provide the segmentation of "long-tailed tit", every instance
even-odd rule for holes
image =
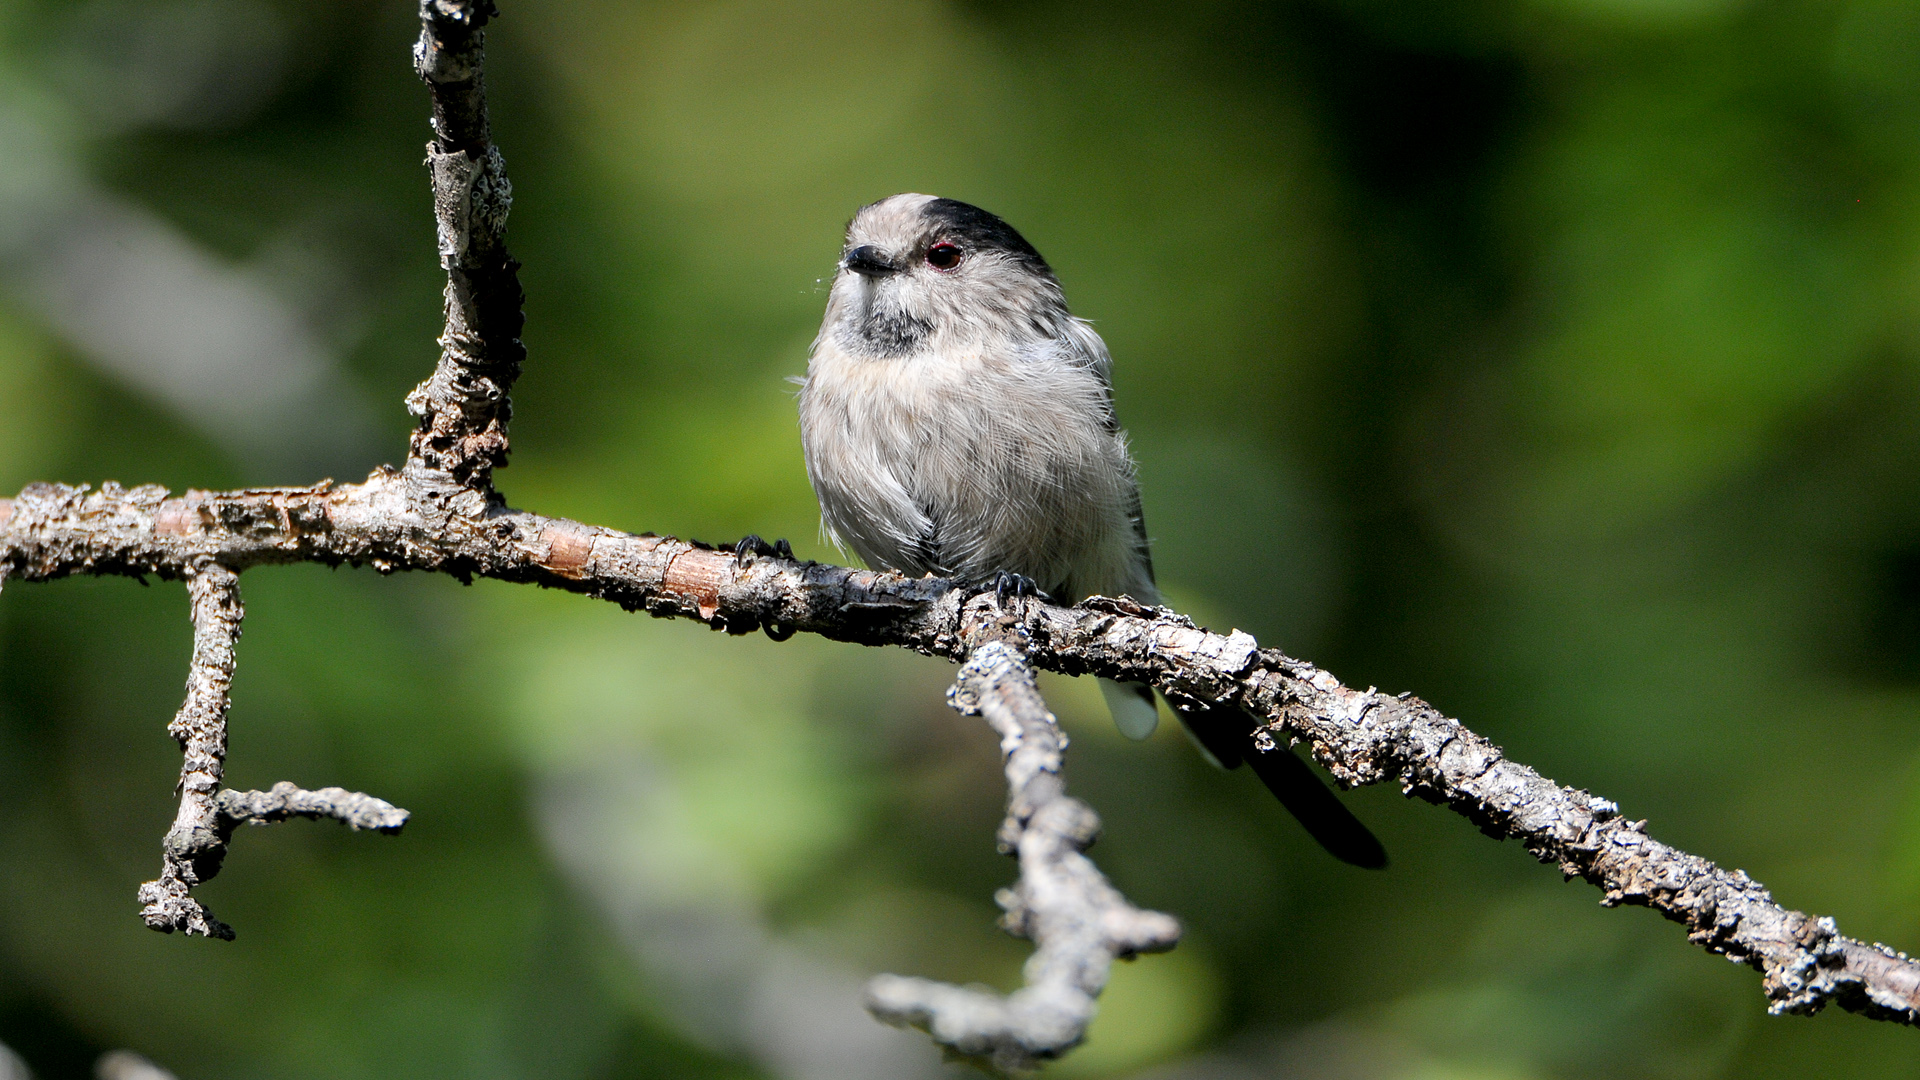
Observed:
[[[798,403],[808,472],[829,534],[876,568],[1038,589],[1063,604],[1102,594],[1159,604],[1132,459],[1111,403],[1108,349],[1089,323],[1070,314],[1059,282],[1042,256],[1001,218],[964,202],[903,193],[865,206],[853,217]],[[1386,855],[1376,839],[1290,749],[1256,749],[1253,720],[1235,709],[1175,710],[1208,756],[1229,769],[1243,760],[1331,853],[1358,866],[1384,866]],[[1154,731],[1159,713],[1151,688],[1100,681],[1115,722],[1129,738],[1144,739]]]

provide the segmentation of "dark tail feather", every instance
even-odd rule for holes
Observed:
[[[1255,773],[1276,797],[1329,853],[1342,861],[1361,868],[1378,869],[1387,866],[1387,855],[1380,841],[1339,800],[1333,791],[1288,747],[1279,746],[1271,751],[1250,750],[1246,759]]]
[[[1224,766],[1230,769],[1245,761],[1285,808],[1293,814],[1312,837],[1337,859],[1355,866],[1370,869],[1384,868],[1388,861],[1385,849],[1368,828],[1353,815],[1311,768],[1284,745],[1265,752],[1252,745],[1253,721],[1239,710],[1213,709],[1176,712],[1196,738]]]

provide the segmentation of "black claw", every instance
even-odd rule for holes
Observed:
[[[997,571],[986,583],[994,592],[997,602],[1003,604],[1009,595],[1016,597],[1034,597],[1042,599],[1050,599],[1034,580],[1024,575],[1006,571]]]
[[[795,555],[791,546],[787,539],[781,538],[776,540],[774,545],[776,554],[782,558],[791,561],[795,559]]]
[[[757,535],[749,534],[733,545],[736,561],[745,564],[751,562],[753,557],[766,556],[780,556],[791,558],[791,549],[783,539],[777,545],[770,545]]]

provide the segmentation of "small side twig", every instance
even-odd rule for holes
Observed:
[[[233,931],[190,895],[190,889],[217,874],[227,848],[219,830],[214,798],[223,775],[230,688],[243,613],[236,572],[212,561],[201,564],[188,580],[194,636],[185,701],[167,730],[181,743],[184,759],[179,786],[181,807],[164,843],[162,876],[139,887],[143,920],[153,929],[232,940]]]
[[[218,793],[214,803],[227,830],[238,824],[265,826],[296,817],[337,820],[356,831],[369,830],[392,834],[399,832],[410,816],[408,812],[376,797],[335,787],[312,790],[301,789],[290,782],[281,781],[268,792],[226,789]]]
[[[891,1024],[919,1026],[950,1051],[1004,1072],[1035,1067],[1039,1061],[1059,1056],[1082,1042],[1115,959],[1174,948],[1181,930],[1172,916],[1133,907],[1083,853],[1097,836],[1101,822],[1091,807],[1066,795],[1060,766],[1067,741],[1038,691],[1025,656],[1005,641],[990,641],[974,650],[948,696],[953,707],[964,714],[983,716],[1000,735],[1009,790],[1008,812],[999,835],[1001,851],[1018,854],[1020,881],[995,897],[1005,911],[1002,927],[1038,946],[1025,967],[1025,986],[1007,997],[921,978],[882,975],[869,982],[866,1005],[876,1017]]]
[[[210,560],[196,566],[187,580],[195,634],[185,701],[167,730],[181,743],[184,758],[179,786],[180,810],[164,841],[162,875],[139,888],[142,918],[152,929],[232,940],[234,932],[191,895],[191,889],[219,874],[233,830],[241,823],[266,825],[293,816],[336,818],[353,828],[395,833],[405,824],[408,813],[374,797],[335,788],[307,791],[282,781],[269,792],[222,790],[230,692],[243,616],[236,571]]]

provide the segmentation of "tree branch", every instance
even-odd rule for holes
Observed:
[[[202,562],[188,579],[194,634],[185,701],[167,730],[182,746],[184,758],[178,789],[182,799],[174,825],[165,837],[162,876],[141,886],[142,917],[151,928],[232,940],[233,932],[190,895],[190,888],[215,876],[226,853],[214,800],[222,779],[226,746],[226,717],[243,612],[236,573],[216,563]]]
[[[1018,853],[1020,882],[995,897],[1006,913],[1000,924],[1009,933],[1035,941],[1037,948],[1025,967],[1025,986],[1008,997],[924,979],[885,975],[872,980],[867,991],[868,1010],[890,1024],[919,1026],[957,1054],[982,1060],[1003,1071],[1034,1068],[1043,1059],[1055,1058],[1082,1042],[1114,959],[1172,949],[1180,937],[1180,925],[1170,916],[1133,907],[1082,853],[1097,837],[1101,822],[1090,806],[1066,796],[1061,764],[1067,741],[1036,687],[1030,667],[1015,645],[991,639],[975,649],[948,695],[953,708],[967,715],[982,715],[1000,735],[1009,789],[1008,810],[998,838],[1003,853]]]
[[[1259,645],[1247,634],[1212,635],[1175,612],[1099,597],[1069,609],[1030,599],[1001,600],[939,579],[913,579],[628,533],[507,508],[491,486],[491,471],[507,461],[508,392],[520,366],[520,289],[503,237],[510,190],[488,133],[481,59],[491,1],[424,0],[416,67],[433,92],[435,139],[427,151],[448,301],[436,372],[406,399],[418,422],[403,469],[380,468],[362,484],[187,493],[177,498],[161,487],[31,485],[0,505],[0,580],[148,574],[188,581],[196,632],[188,695],[173,728],[186,750],[180,815],[168,837],[162,877],[140,890],[150,926],[223,936],[229,933],[188,892],[214,874],[234,826],[301,816],[336,818],[356,828],[398,830],[406,813],[367,796],[279,784],[269,793],[220,791],[227,696],[241,611],[234,578],[251,567],[307,561],[482,577],[566,589],[660,617],[688,617],[735,634],[760,628],[778,640],[802,630],[861,645],[898,646],[963,662],[955,706],[982,714],[1003,735],[1011,797],[1001,841],[1021,856],[1021,884],[1002,895],[1008,928],[1037,940],[1026,987],[1005,999],[918,980],[882,978],[871,988],[875,1011],[889,1020],[923,1023],[949,1048],[1007,1068],[1059,1053],[1077,1043],[1114,956],[1171,947],[1179,931],[1170,918],[1130,907],[1081,854],[1098,824],[1090,809],[1065,797],[1058,771],[1062,739],[1032,684],[1028,666],[1153,684],[1180,704],[1234,705],[1264,720],[1263,750],[1298,736],[1344,786],[1398,781],[1404,793],[1453,808],[1494,838],[1516,838],[1538,858],[1602,888],[1603,903],[1647,905],[1688,928],[1690,942],[1758,969],[1773,1012],[1812,1013],[1831,1003],[1872,1018],[1920,1024],[1920,965],[1893,951],[1840,936],[1831,920],[1784,909],[1750,877],[1658,843],[1608,801],[1551,782],[1416,698],[1349,689],[1327,672]]]
[[[234,932],[191,895],[192,887],[212,879],[219,872],[234,828],[242,822],[263,826],[295,816],[336,818],[356,829],[398,832],[409,814],[373,797],[333,787],[310,793],[283,781],[269,792],[222,790],[231,684],[244,611],[236,572],[212,560],[199,560],[187,576],[194,632],[186,699],[167,731],[181,744],[184,758],[178,789],[182,800],[176,818],[163,843],[163,865],[160,877],[139,887],[142,918],[152,929],[233,940]]]
[[[512,413],[508,395],[526,353],[518,337],[524,322],[517,264],[503,242],[512,193],[502,156],[490,140],[483,67],[484,26],[497,12],[493,0],[421,0],[422,33],[414,49],[415,69],[431,90],[435,138],[427,147],[440,260],[448,276],[440,360],[433,375],[407,396],[406,405],[417,421],[405,471],[420,501],[452,503],[466,491],[490,498],[491,470],[507,463],[506,427]]]
[[[375,797],[337,787],[329,787],[310,791],[283,780],[267,792],[226,789],[219,792],[215,801],[216,809],[227,828],[240,824],[260,826],[278,823],[293,817],[337,820],[356,831],[371,830],[390,834],[399,832],[409,817],[409,813]]]
[[[1494,837],[1518,839],[1538,857],[1603,888],[1606,902],[1645,905],[1688,927],[1693,943],[1759,969],[1774,1012],[1812,1013],[1829,1003],[1879,1019],[1920,1022],[1920,966],[1897,952],[1840,936],[1830,921],[1783,909],[1756,881],[1655,841],[1607,800],[1558,786],[1416,698],[1352,690],[1315,666],[1260,647],[1248,634],[1209,634],[1174,612],[1099,597],[1073,609],[976,593],[947,582],[720,550],[659,536],[630,534],[487,504],[479,517],[452,515],[431,523],[410,503],[399,474],[382,469],[363,484],[189,494],[174,500],[161,487],[88,489],[40,484],[0,503],[0,566],[10,578],[45,580],[80,573],[188,577],[199,560],[212,559],[235,569],[286,562],[350,563],[533,583],[602,598],[658,616],[692,618],[737,634],[763,627],[776,637],[798,630],[867,645],[894,645],[959,662],[990,635],[1015,634],[1037,667],[1153,684],[1178,702],[1236,705],[1267,721],[1270,738],[1300,737],[1344,786],[1398,781],[1405,793],[1454,808]]]

